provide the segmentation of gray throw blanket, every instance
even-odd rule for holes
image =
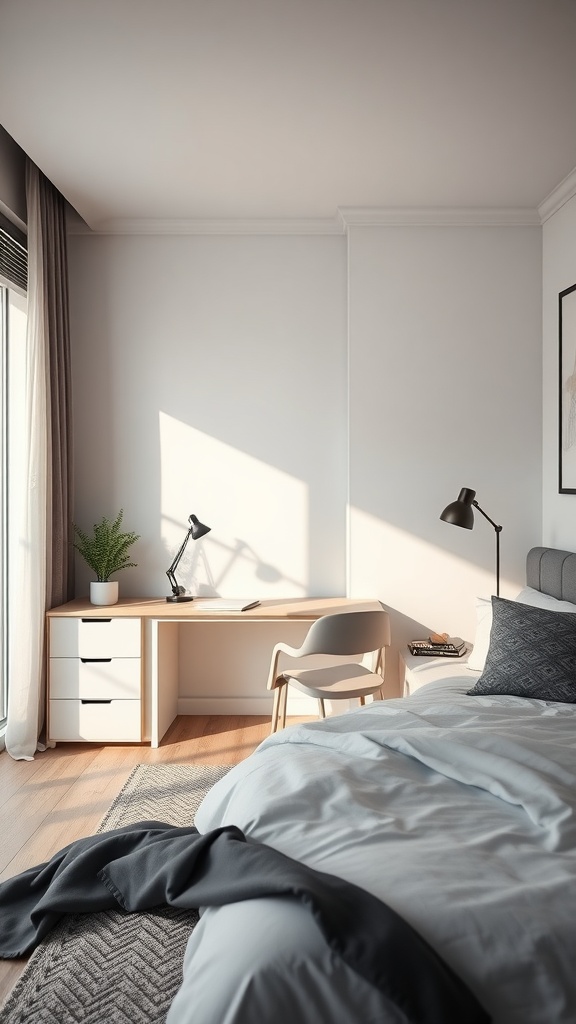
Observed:
[[[404,1013],[411,1024],[489,1024],[490,1019],[471,992],[438,955],[399,915],[371,894],[350,883],[308,867],[263,844],[249,840],[233,825],[201,834],[193,827],[179,828],[161,822],[145,821],[75,841],[46,862],[0,884],[0,957],[11,958],[28,954],[64,914],[96,912],[119,906],[132,913],[166,905],[187,909],[214,906],[262,897],[284,895],[298,899],[307,908],[332,950],[364,979],[384,992]]]

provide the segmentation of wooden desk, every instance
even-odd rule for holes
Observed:
[[[161,599],[127,598],[110,607],[96,606],[83,599],[77,599],[47,612],[48,699],[47,732],[50,741],[93,742],[150,742],[156,748],[178,712],[178,632],[180,625],[207,622],[231,623],[246,622],[286,623],[290,621],[311,622],[323,615],[337,612],[381,608],[379,602],[337,598],[266,600],[245,612],[223,612],[197,607],[196,602],[171,603]]]

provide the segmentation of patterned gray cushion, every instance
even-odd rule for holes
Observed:
[[[562,612],[551,611],[492,596],[493,618],[488,652],[484,670],[473,688],[467,691],[468,695],[503,694],[576,704],[576,616]]]

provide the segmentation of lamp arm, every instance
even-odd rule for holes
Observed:
[[[494,528],[498,533],[502,531],[502,526],[496,524],[485,512],[480,506],[475,499],[472,504],[487,520]]]
[[[166,572],[166,574],[169,580],[174,596],[184,593],[184,588],[178,585],[175,576],[175,571],[183,555],[189,540],[192,533],[193,525],[188,530],[179,550],[178,551],[172,563]]]

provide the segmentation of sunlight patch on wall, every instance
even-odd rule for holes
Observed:
[[[204,433],[165,413],[159,413],[161,472],[161,504],[162,536],[167,549],[175,554],[184,538],[188,517],[192,513],[212,529],[209,535],[196,542],[190,541],[177,571],[178,581],[194,594],[265,598],[305,595],[308,587],[308,488],[302,481]]]
[[[441,547],[353,507],[350,511],[350,548],[349,571],[351,597],[375,597],[407,617],[432,629],[473,639],[475,631],[475,603],[477,595],[488,596],[494,592],[495,576],[493,571],[484,570],[466,558],[460,557]],[[496,547],[491,529],[485,538],[488,561]],[[501,594],[505,597],[515,596],[507,591],[505,580],[501,581]],[[458,529],[441,523],[439,528]],[[461,530],[463,536],[469,532]]]

